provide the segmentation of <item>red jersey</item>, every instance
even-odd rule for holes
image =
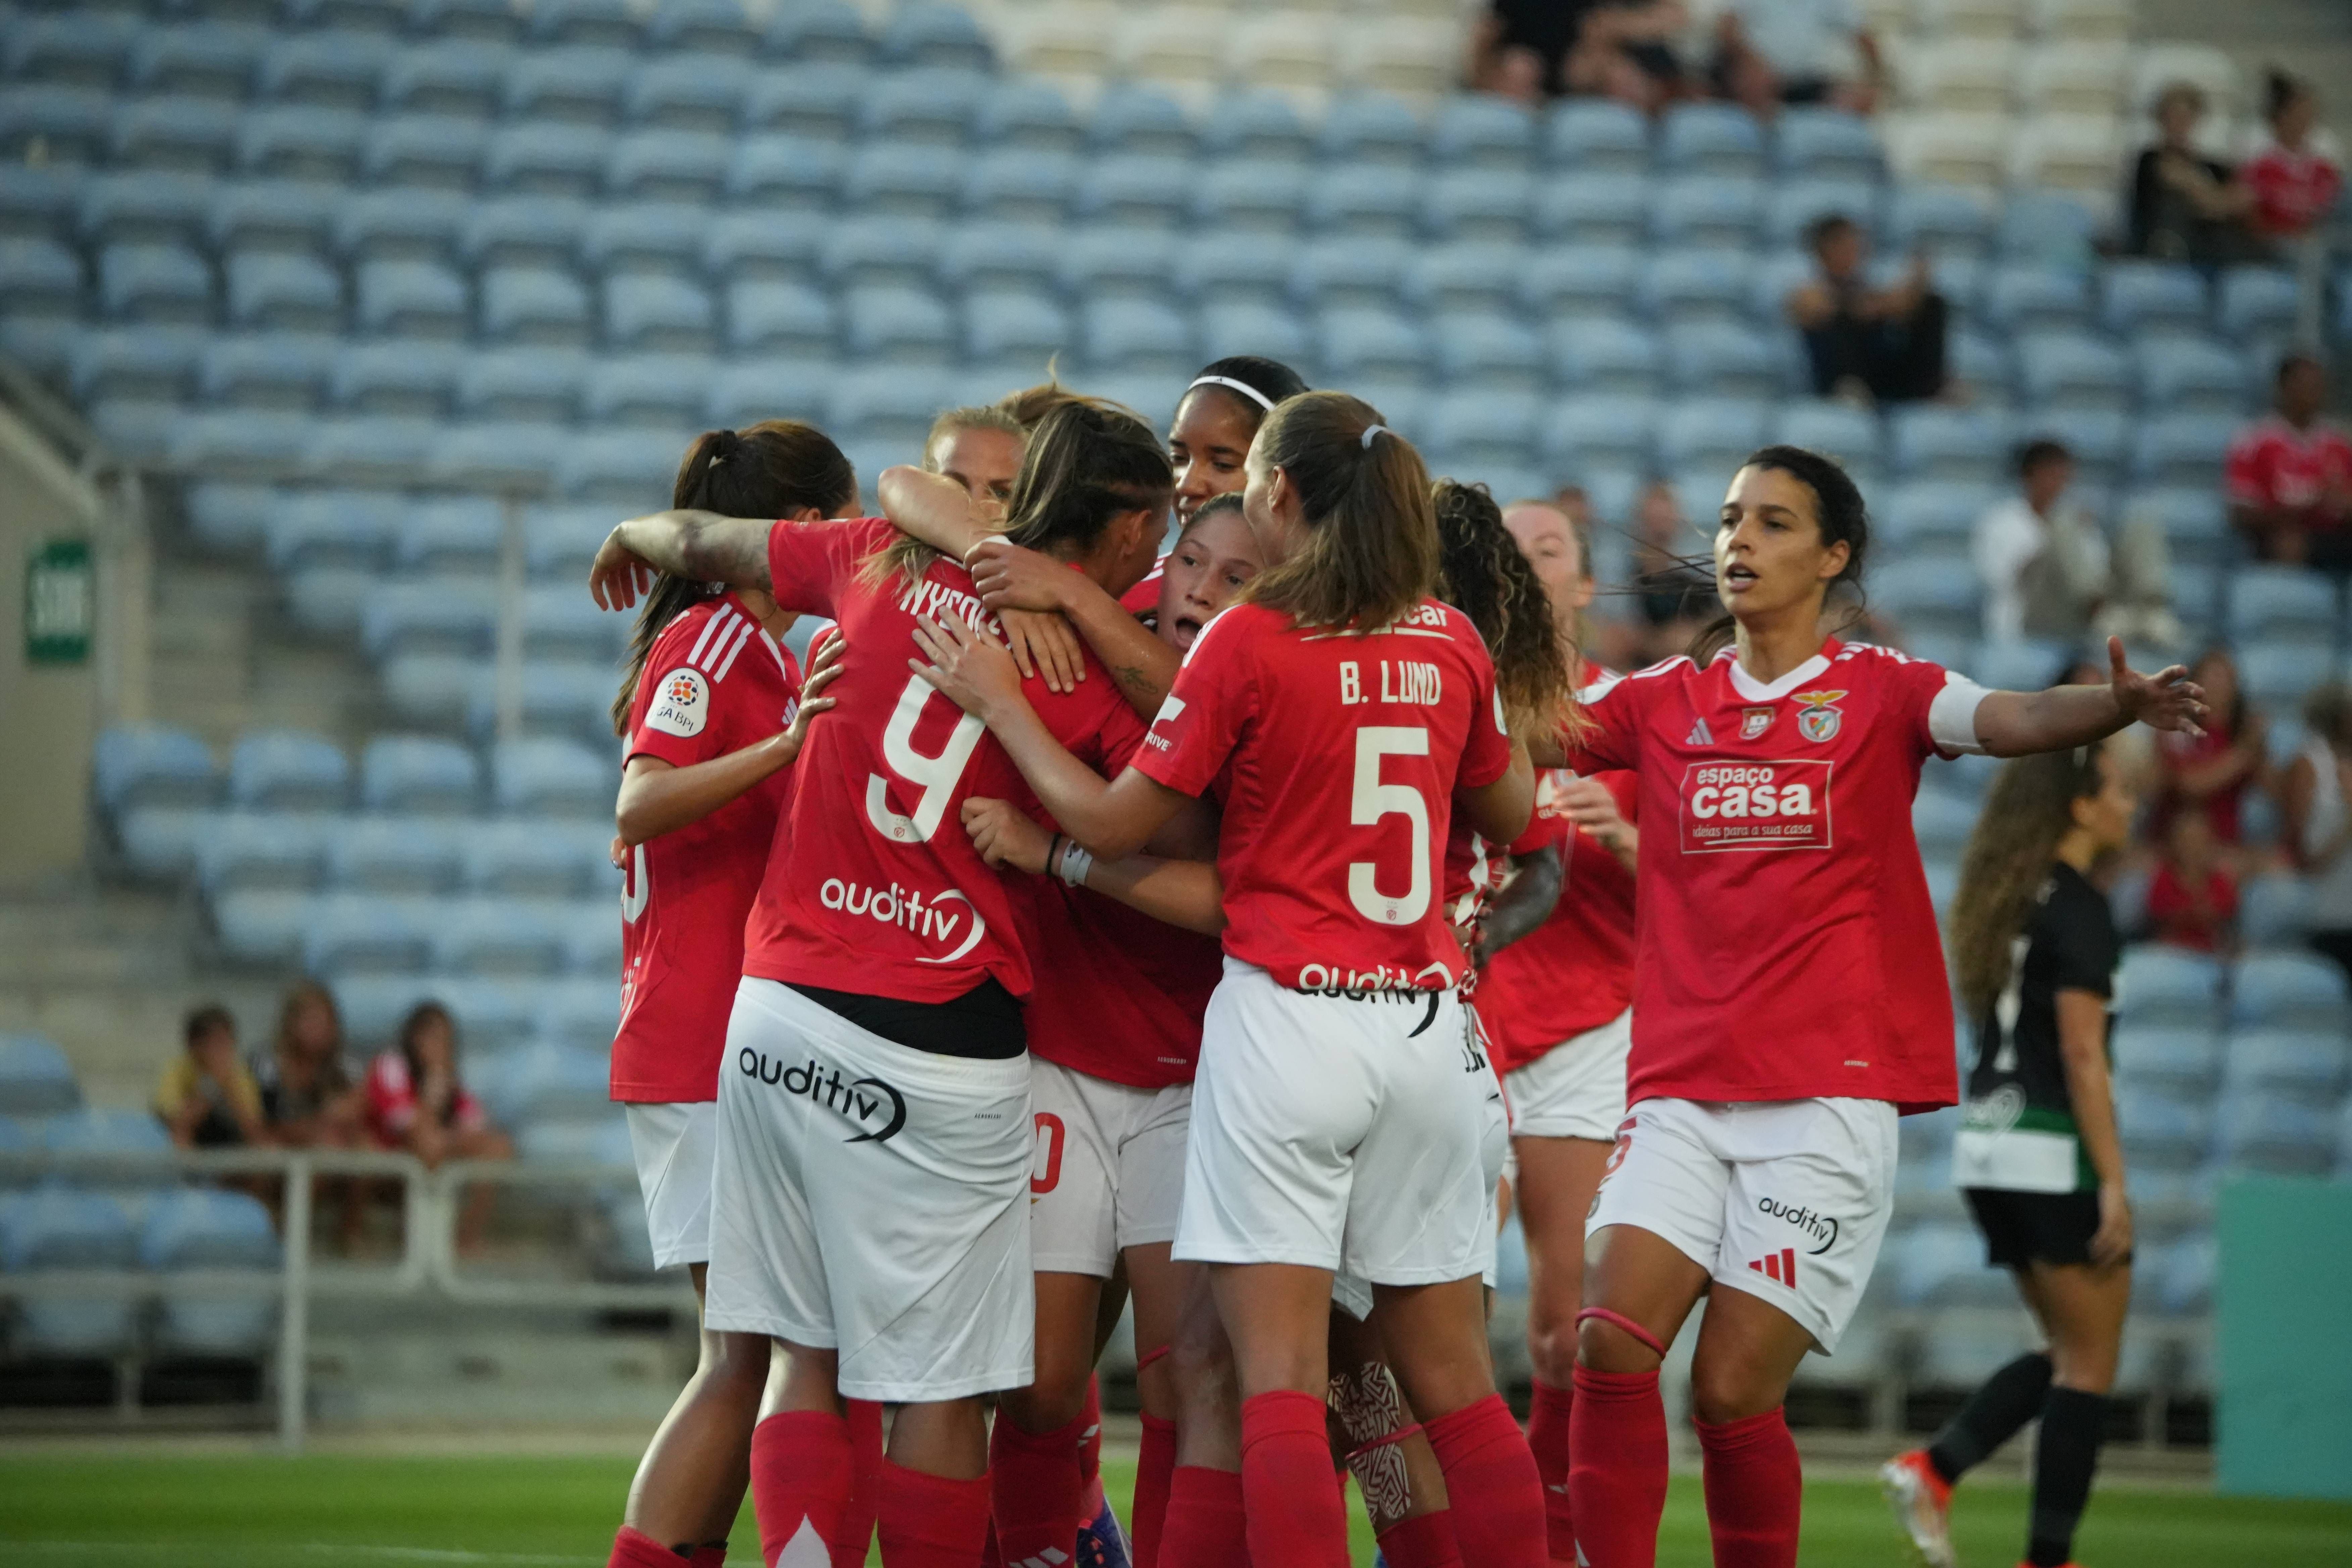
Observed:
[[[2244,506],[2321,513],[2331,522],[2342,522],[2343,496],[2352,489],[2352,441],[2333,426],[2318,422],[2299,430],[2273,413],[2245,430],[2231,444],[2226,461],[2227,487],[2231,501]]]
[[[1820,654],[1769,687],[1748,676],[1728,648],[1703,668],[1680,657],[1589,689],[1586,705],[1598,730],[1583,743],[1584,771],[1634,770],[1640,777],[1640,885],[1629,1104],[1656,1096],[1736,1102],[1845,1096],[1886,1100],[1907,1111],[1955,1103],[1957,1086],[1953,1017],[1943,955],[1910,818],[1924,760],[1974,748],[1974,714],[1983,690],[1937,666],[1877,647],[1828,640]]]
[[[421,1103],[404,1053],[396,1048],[381,1052],[371,1064],[362,1087],[365,1122],[378,1145],[394,1149],[404,1143],[415,1122]],[[476,1130],[488,1125],[481,1105],[460,1084],[455,1090],[446,1123],[452,1130]]]
[[[1511,853],[1522,856],[1556,843],[1563,860],[1560,899],[1543,925],[1494,956],[1482,972],[1479,1007],[1497,1067],[1506,1073],[1539,1058],[1555,1046],[1618,1017],[1632,1001],[1633,983],[1635,878],[1609,849],[1569,821],[1558,793],[1570,773],[1547,769],[1538,776],[1535,819]],[[1598,773],[1627,822],[1639,822],[1638,777],[1630,772]]]
[[[2292,236],[2305,234],[2330,212],[2343,190],[2343,175],[2332,161],[2313,150],[2290,150],[2273,142],[2240,166],[2237,174],[2254,194],[2253,226],[2265,233]]]
[[[744,928],[788,794],[791,771],[786,768],[703,819],[636,846],[626,870],[623,890],[624,960],[621,1025],[614,1045],[610,1091],[616,1101],[674,1102],[714,1100],[736,983],[742,972]],[[633,705],[626,758],[648,754],[680,768],[709,761],[758,742],[790,724],[803,683],[799,668],[732,594],[692,606],[664,626],[649,650]]]
[[[2242,775],[2235,782],[2206,795],[2200,805],[2172,787],[2168,776],[2166,789],[2158,805],[2155,829],[2161,836],[2179,811],[2202,811],[2214,836],[2224,844],[2235,845],[2242,839],[2243,799],[2256,781],[2250,775]],[[2224,716],[2209,719],[2199,735],[2168,731],[2157,732],[2157,756],[2162,772],[2170,776],[2218,761],[2237,746],[2237,733]]]
[[[747,933],[744,973],[762,978],[927,1004],[950,1002],[992,976],[1016,997],[1030,994],[1029,902],[983,863],[961,823],[961,804],[971,796],[1005,798],[1038,815],[1035,798],[986,728],[908,669],[916,616],[957,614],[994,633],[998,628],[961,565],[941,557],[914,584],[897,576],[877,585],[862,574],[867,559],[899,536],[885,519],[775,523],[768,539],[772,582],[779,606],[831,616],[846,642],[833,710],[811,728],[785,816],[791,854],[770,854]],[[1024,689],[1048,730],[1079,759],[1107,774],[1121,767],[1142,736],[1143,726],[1089,651],[1093,678],[1061,694],[1031,679]]]
[[[1041,965],[1024,1015],[1031,1052],[1041,1058],[1087,1075],[1139,1088],[1158,1089],[1192,1080],[1208,1001],[1223,973],[1218,940],[1166,924],[1107,897],[1042,876],[1029,879]]]
[[[1246,602],[1214,616],[1197,639],[1134,764],[1160,784],[1198,796],[1225,770],[1218,859],[1227,923],[1223,948],[1296,989],[1355,991],[1454,985],[1464,967],[1439,896],[1454,790],[1491,784],[1509,769],[1511,754],[1485,645],[1465,615],[1427,599],[1395,625],[1368,634],[1296,626],[1286,613]]]
[[[2238,915],[2239,897],[2236,883],[2228,872],[2217,867],[2207,874],[2200,889],[2168,862],[2158,864],[2147,897],[2147,918],[2158,940],[2197,951],[2210,952],[2220,950]]]
[[[1118,599],[1120,606],[1132,616],[1143,617],[1154,615],[1158,611],[1164,565],[1168,556],[1164,552],[1158,557],[1149,573]]]

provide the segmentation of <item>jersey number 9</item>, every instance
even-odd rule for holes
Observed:
[[[929,756],[915,749],[913,736],[927,702],[938,693],[918,675],[903,689],[885,731],[882,747],[885,763],[900,778],[922,790],[912,813],[904,816],[889,809],[887,780],[879,773],[869,774],[866,798],[866,815],[873,828],[885,838],[898,844],[928,843],[939,827],[951,797],[985,730],[981,720],[960,712],[957,722],[939,753]]]

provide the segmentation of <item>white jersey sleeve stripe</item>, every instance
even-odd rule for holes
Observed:
[[[1928,714],[1928,726],[1932,741],[1944,751],[1967,754],[1984,754],[1985,749],[1978,738],[1976,721],[1979,706],[1990,692],[1959,674],[1948,672],[1946,683],[1932,700]]]
[[[735,617],[731,606],[723,606],[706,624],[687,657],[686,662],[690,665],[701,666],[706,649],[712,645],[714,634],[723,635],[723,630]]]
[[[745,643],[759,628],[747,617],[741,617],[740,628],[736,631],[722,658],[714,650],[713,658],[718,667],[712,671],[714,682],[724,679]]]

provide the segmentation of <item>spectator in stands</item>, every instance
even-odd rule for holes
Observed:
[[[2074,475],[2074,457],[2063,444],[2044,437],[2025,444],[2016,459],[2021,490],[1990,508],[1975,524],[1972,551],[1984,588],[1984,636],[1989,641],[2008,642],[2030,637],[2075,643],[2086,634],[2108,590],[2109,564],[2106,542],[2095,520],[2080,508],[2063,501]]]
[[[2257,232],[2274,240],[2294,240],[2308,234],[2334,208],[2344,189],[2341,169],[2315,134],[2318,107],[2311,83],[2274,68],[2267,73],[2265,115],[2269,132],[2267,142],[2242,166],[2240,176],[2252,193],[2251,222]]]
[[[2202,687],[2209,710],[2201,735],[2169,731],[2158,737],[2158,750],[2161,776],[2160,816],[2167,824],[2177,816],[2203,816],[2215,842],[2233,847],[2241,842],[2242,801],[2249,789],[2259,786],[2265,770],[2267,731],[2266,720],[2245,701],[2231,654],[2218,645],[2203,653],[2192,667],[2190,679]]]
[[[1876,109],[1885,75],[1883,59],[1860,0],[1727,0],[1717,22],[1715,77],[1718,91],[1768,120],[1784,104],[1822,104],[1864,115]],[[1854,63],[1862,68],[1859,79],[1843,79]]]
[[[2336,426],[2319,417],[2328,397],[2326,373],[2317,358],[2298,351],[2282,359],[2274,381],[2274,412],[2240,434],[2228,451],[2226,473],[2232,523],[2248,540],[2257,558],[2271,562],[2305,563],[2333,572],[2352,571],[2352,443]]]
[[[239,1057],[236,1024],[230,1012],[217,1004],[205,1004],[188,1014],[184,1026],[184,1047],[163,1070],[152,1106],[177,1147],[213,1148],[266,1145],[271,1142],[257,1085]]]
[[[400,1027],[395,1047],[378,1055],[370,1068],[364,1087],[368,1129],[380,1147],[408,1152],[431,1169],[450,1159],[506,1159],[513,1153],[511,1141],[491,1125],[482,1106],[465,1088],[459,1073],[457,1037],[453,1019],[442,1004],[427,1001],[413,1008]],[[461,1250],[472,1250],[487,1221],[495,1189],[478,1184],[469,1191],[459,1217],[457,1240]]]
[[[1841,213],[1816,220],[1808,237],[1819,267],[1818,275],[1790,291],[1787,314],[1804,335],[1816,395],[1840,397],[1866,405],[1929,399],[1943,392],[1946,381],[1947,307],[1932,287],[1926,256],[1915,253],[1900,281],[1881,289],[1867,282],[1868,237],[1859,225]]]
[[[2177,82],[2163,89],[2154,108],[2158,139],[2138,156],[2130,190],[2128,248],[2137,256],[2210,266],[2247,258],[2257,251],[2247,222],[2254,195],[2225,164],[2205,156],[2193,146],[2194,132],[2206,112],[2205,94],[2192,83]]]
[[[1472,88],[1534,103],[1552,95],[1574,94],[1607,97],[1651,112],[1688,92],[1685,72],[1672,43],[1688,23],[1683,0],[1494,0],[1474,32],[1468,77]]]
[[[2202,952],[2220,952],[2232,948],[2239,900],[2236,880],[2223,858],[2207,817],[2201,813],[2183,811],[2172,816],[2147,896],[2147,911],[2151,935],[2157,940]]]
[[[345,1052],[339,1012],[331,993],[316,980],[303,979],[289,990],[283,1001],[276,1037],[268,1053],[254,1052],[249,1064],[273,1141],[288,1147],[352,1147],[362,1141],[362,1099],[352,1064]]]
[[[2308,942],[2317,951],[2338,963],[2352,976],[2352,691],[2333,681],[2310,693],[2304,707],[2305,734],[2296,755],[2281,777],[2278,793],[2283,819],[2283,841],[2305,885],[2305,918]]]
[[[1634,588],[1638,624],[1628,666],[1639,667],[1684,651],[1700,626],[1717,612],[1713,578],[1684,547],[1696,542],[1673,486],[1663,479],[1654,481],[1643,490],[1634,506]]]

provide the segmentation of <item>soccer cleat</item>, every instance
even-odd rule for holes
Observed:
[[[1878,1474],[1882,1489],[1903,1529],[1928,1568],[1954,1568],[1956,1562],[1948,1528],[1949,1485],[1937,1473],[1923,1450],[1910,1450],[1883,1464]]]
[[[1115,1513],[1107,1500],[1094,1519],[1079,1529],[1073,1568],[1134,1568],[1128,1543]]]

